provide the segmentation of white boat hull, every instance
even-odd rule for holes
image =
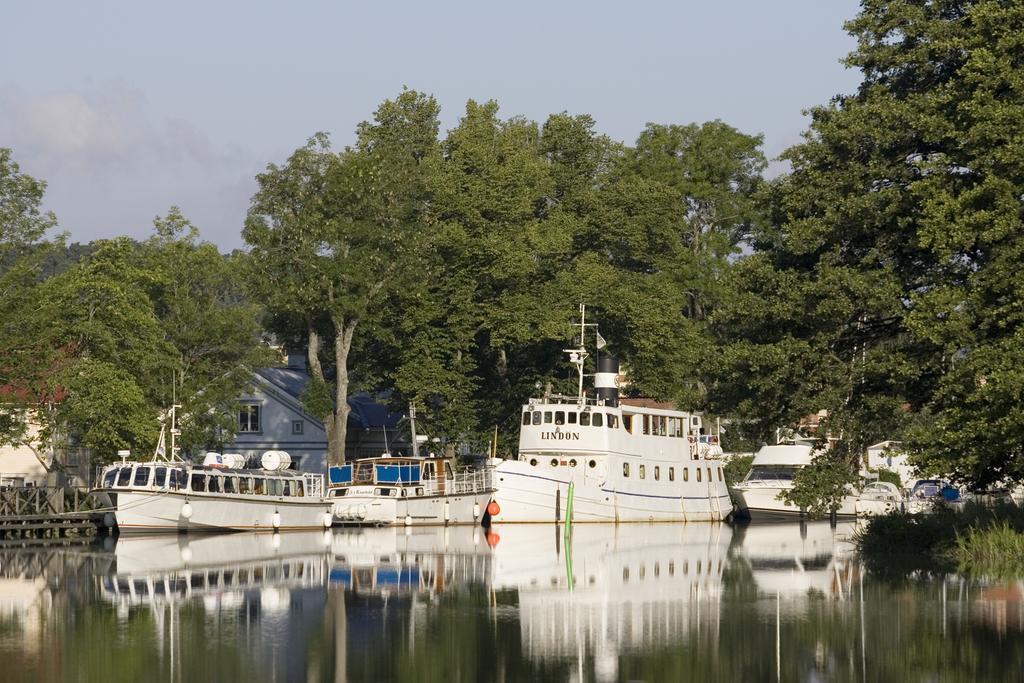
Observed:
[[[734,487],[733,493],[736,499],[738,513],[745,513],[753,519],[757,518],[783,516],[787,517],[798,516],[805,514],[800,508],[778,498],[780,493],[789,489],[781,487],[769,486],[763,486],[749,487],[741,485]],[[857,514],[855,497],[848,496],[843,501],[840,507],[836,512],[837,516],[853,516]]]
[[[319,498],[249,497],[191,493],[175,491],[116,490],[117,498],[115,516],[120,533],[143,533],[167,531],[232,530],[306,530],[323,529],[330,524],[331,504]]]
[[[442,495],[414,497],[379,496],[370,492],[362,492],[353,487],[342,497],[332,499],[335,524],[352,524],[382,526],[401,525],[411,526],[479,523],[492,496],[490,491],[452,495]]]
[[[501,508],[494,520],[503,523],[549,523],[565,520],[569,481],[574,483],[573,506],[573,522],[679,522],[724,520],[732,511],[732,503],[726,485],[719,481],[676,481],[614,482],[603,476],[603,470],[559,467],[550,467],[544,461],[532,466],[528,461],[508,460],[498,464],[495,473],[496,490],[495,499]],[[609,471],[615,472],[623,466],[614,459],[609,465]],[[709,462],[679,463],[679,469],[688,464],[707,467]],[[667,464],[661,462],[667,474]]]

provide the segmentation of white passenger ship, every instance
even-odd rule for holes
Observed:
[[[263,469],[246,469],[224,466],[225,459],[235,466],[241,464],[218,454],[209,454],[203,465],[187,463],[178,458],[174,441],[177,431],[174,427],[174,406],[169,413],[171,442],[169,458],[164,455],[165,425],[161,428],[160,443],[152,460],[141,462],[128,460],[108,466],[101,475],[101,492],[109,497],[120,533],[203,530],[277,530],[322,529],[332,525],[331,506],[324,498],[323,476],[286,470],[291,461],[284,452],[268,451],[262,458]]]
[[[570,482],[573,486],[573,522],[712,521],[725,519],[733,510],[724,478],[718,437],[704,434],[701,416],[645,401],[619,400],[617,386],[618,360],[608,355],[598,357],[593,396],[584,392],[584,363],[588,356],[583,340],[588,325],[581,319],[580,348],[566,350],[580,377],[577,396],[548,395],[523,407],[518,459],[501,461],[495,469],[495,500],[501,508],[495,519],[502,522],[554,522],[565,518]]]

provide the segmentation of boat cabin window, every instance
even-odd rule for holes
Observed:
[[[169,488],[177,490],[181,488],[183,479],[183,475],[179,470],[175,469],[171,469],[169,477]]]
[[[450,480],[454,479],[454,473],[450,462],[445,462],[446,479]]]
[[[629,472],[630,468],[628,462],[624,462],[623,465],[623,476],[628,478],[629,476]]]
[[[706,470],[707,475],[707,479],[709,482],[713,481],[712,472],[711,467],[707,467]]]
[[[251,481],[252,481],[250,477],[243,476],[238,478],[238,485],[237,489],[238,493],[245,494],[251,493],[252,489]]]
[[[267,481],[262,477],[253,477],[253,492],[257,495],[264,495],[267,490],[265,485]]]
[[[618,416],[609,413],[608,418],[608,428],[618,428]]]
[[[683,470],[683,481],[685,482],[689,480],[689,472],[688,467],[684,467]]]
[[[721,482],[723,479],[722,470],[721,466],[717,468],[718,480]]]
[[[162,488],[165,487],[167,475],[167,467],[157,467],[155,470],[154,483],[153,481],[154,486]]]
[[[550,424],[552,421],[552,412],[550,411],[544,411],[544,415],[543,420],[545,424]]]
[[[523,426],[530,425],[531,420],[529,411],[523,411],[522,425],[525,425]]]
[[[578,413],[570,411],[567,415],[567,420],[568,424],[577,424],[577,419]]]
[[[582,426],[590,426],[591,420],[591,414],[587,412],[584,412],[579,415],[579,424]]]
[[[206,489],[206,479],[205,475],[197,473],[192,473],[191,478],[191,490],[194,492],[204,492]]]
[[[701,481],[701,469],[700,467],[696,467],[696,481],[699,482]]]
[[[658,435],[663,436],[667,436],[667,418],[664,416],[658,416]]]
[[[555,411],[554,416],[554,423],[557,425],[565,425],[565,411]]]
[[[645,479],[645,465],[641,464],[639,467],[639,475],[640,479]]]
[[[674,471],[674,467],[669,467],[668,472],[669,481],[673,481],[675,480]]]
[[[208,479],[208,492],[219,493],[221,490],[221,477],[213,475],[210,475]]]
[[[632,432],[632,415],[624,414],[622,417],[622,421],[624,429],[629,432]]]
[[[115,469],[111,469],[105,473],[103,480],[103,487],[107,488],[111,488],[113,485],[119,471]]]
[[[691,423],[693,427],[698,428],[700,427],[700,418],[696,416],[692,416],[694,417],[691,417]]]
[[[592,425],[596,427],[603,427],[604,417],[602,413],[594,413],[592,416]]]
[[[754,465],[747,477],[747,481],[787,481],[792,480],[798,468],[781,465]]]
[[[654,470],[654,478],[656,481],[660,480],[660,467],[655,465]]]
[[[237,489],[236,483],[237,479],[233,476],[225,476],[223,480],[223,493],[235,493]]]
[[[283,483],[280,479],[272,478],[267,480],[267,495],[279,496],[283,495]]]
[[[540,411],[535,411],[531,414],[533,415],[532,420],[533,425],[541,425],[542,416]]]
[[[135,473],[133,483],[134,486],[148,486],[151,471],[151,467],[137,467]]]
[[[305,494],[304,489],[304,483],[305,482],[301,481],[294,482],[295,490],[295,495],[299,497],[304,497]]]

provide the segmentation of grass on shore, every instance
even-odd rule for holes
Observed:
[[[930,512],[913,515],[900,513],[872,518],[853,538],[864,559],[873,564],[901,561],[904,565],[952,570],[995,578],[1024,577],[1024,509],[1012,503],[1004,503],[991,506],[968,502],[960,509],[943,505]]]

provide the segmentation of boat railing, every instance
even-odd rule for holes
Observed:
[[[489,468],[456,472],[452,479],[422,481],[422,486],[424,490],[424,495],[451,495],[481,493],[492,489],[492,476],[493,468]]]

